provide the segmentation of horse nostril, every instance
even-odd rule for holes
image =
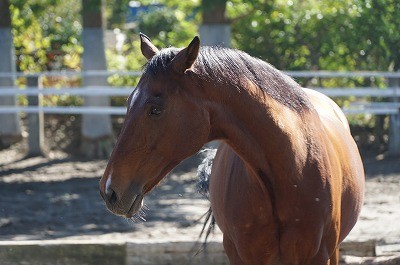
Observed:
[[[106,198],[107,200],[110,205],[114,205],[117,201],[118,199],[115,191],[110,188],[106,191]]]
[[[116,194],[112,189],[111,192],[112,190],[111,195],[109,198],[110,205],[111,204],[115,204],[117,201],[117,196]]]

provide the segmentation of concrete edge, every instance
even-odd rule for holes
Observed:
[[[221,242],[211,241],[207,244],[207,248],[195,255],[201,248],[201,243],[194,241],[182,241],[172,242],[156,240],[145,241],[135,240],[108,242],[104,240],[58,240],[0,241],[0,264],[5,265],[23,264],[36,265],[71,265],[83,265],[116,264],[120,265],[127,264],[143,265],[154,264],[185,264],[197,265],[209,263],[219,265],[229,264]]]
[[[189,264],[193,265],[210,263],[208,264],[224,265],[229,263],[224,251],[222,242],[218,241],[208,241],[206,250],[200,251],[198,255],[194,255],[201,249],[201,243],[191,240],[185,241],[143,240],[136,239],[123,241],[124,240],[112,240],[112,241],[93,239],[79,240],[64,240],[56,239],[54,240],[0,241],[0,263],[4,265],[13,264],[46,265],[60,264],[73,265],[123,264],[128,265],[133,264],[137,265],[152,264]],[[381,254],[376,258],[377,241],[367,241],[365,242],[343,242],[340,246],[341,256],[341,260],[347,264],[400,264],[400,250],[396,247],[393,252]]]

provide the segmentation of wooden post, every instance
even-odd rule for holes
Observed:
[[[39,112],[35,113],[27,113],[28,127],[28,134],[29,132],[28,141],[28,146],[29,150],[28,152],[28,156],[39,156],[43,155],[44,129],[43,116],[43,112]],[[39,76],[27,76],[27,89],[34,89],[39,87]],[[41,95],[28,96],[28,105],[37,107],[41,105]]]
[[[390,156],[399,156],[400,154],[400,109],[399,107],[397,114],[394,114],[390,115],[389,119],[389,135],[388,152]],[[390,78],[389,81],[389,86],[395,88],[397,92],[396,97],[394,99],[395,102],[398,102],[400,94],[400,79],[398,78]]]

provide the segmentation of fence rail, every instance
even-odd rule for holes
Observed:
[[[118,115],[122,115],[126,114],[126,108],[124,107],[81,107],[77,106],[71,107],[50,107],[36,106],[38,107],[30,106],[17,107],[13,106],[3,106],[5,107],[0,106],[0,114],[15,113],[23,112],[26,113],[36,113],[59,114],[101,114]]]
[[[28,96],[51,95],[90,96],[128,96],[135,87],[113,87],[95,86],[59,88],[60,87],[49,87],[43,88],[39,86],[37,87],[28,87],[24,89],[13,87],[1,87],[0,96],[12,96],[23,95]],[[85,114],[89,113],[96,114],[112,114],[121,115],[126,113],[123,107],[111,107],[111,106],[99,108],[93,107],[56,107],[30,106],[26,107],[22,106],[6,106],[4,105],[0,107],[0,114],[20,112],[33,113],[37,112],[46,113]],[[370,97],[391,98],[396,102],[400,96],[400,88],[397,86],[391,86],[383,89],[375,87],[332,87],[328,88],[320,87],[313,87],[311,88],[333,98],[338,97]],[[288,71],[286,73],[293,77],[298,78],[304,77],[311,78],[344,78],[367,77],[381,77],[391,79],[400,79],[400,72],[344,72],[322,71]],[[111,76],[115,75],[128,76],[140,76],[141,72],[137,71],[107,71],[100,70],[80,72],[72,71],[50,72],[44,72],[31,74],[17,73],[0,73],[0,78],[5,77],[23,77],[40,79],[44,77],[100,76]],[[346,114],[359,114],[390,115],[399,112],[398,106],[393,104],[382,104],[378,105],[365,102],[362,106],[359,105],[342,108]]]
[[[135,88],[130,86],[124,87],[99,86],[73,87],[49,87],[43,88],[41,83],[44,77],[104,77],[127,76],[138,77],[142,73],[138,71],[100,71],[90,71],[78,72],[72,71],[50,72],[44,72],[31,74],[17,73],[10,73],[0,72],[0,80],[3,78],[27,78],[28,87],[24,88],[19,88],[7,86],[0,86],[0,97],[21,96],[28,96],[28,102],[35,102],[25,106],[12,106],[0,105],[0,114],[15,113],[27,113],[31,115],[56,114],[95,114],[124,115],[126,112],[126,107],[103,106],[58,106],[50,107],[41,105],[40,97],[50,95],[64,95],[88,97],[95,96],[101,96],[105,97],[116,96],[128,96]],[[395,154],[400,154],[400,72],[371,72],[367,71],[355,72],[311,71],[287,71],[286,73],[296,79],[299,78],[333,78],[384,78],[387,82],[388,86],[384,88],[372,87],[332,87],[328,88],[320,87],[309,87],[331,97],[353,97],[363,100],[356,101],[346,107],[342,108],[347,115],[359,114],[370,115],[390,115],[390,136]],[[379,98],[380,102],[373,101]]]
[[[80,71],[82,72],[74,71],[51,71],[34,73],[12,72],[0,72],[0,78],[3,77],[51,77],[60,76],[64,77],[81,76],[110,76],[114,75],[131,76],[139,76],[143,73],[140,71],[134,71],[114,70],[91,70],[87,71]]]
[[[34,73],[12,72],[0,72],[0,77],[31,77],[54,76],[63,76],[67,77],[74,76],[109,76],[113,75],[136,76],[141,76],[141,71],[112,70],[98,70],[80,71],[82,72],[74,71],[70,71],[66,70],[64,71],[51,71]],[[400,72],[369,71],[355,71],[351,72],[347,71],[284,71],[287,74],[293,77],[302,77],[307,78],[311,77],[334,78],[339,78],[370,77],[398,78],[400,78]]]
[[[307,78],[311,77],[332,78],[344,78],[367,77],[374,77],[395,78],[400,78],[400,72],[392,72],[370,71],[356,71],[352,72],[338,71],[285,71],[285,73],[293,77],[302,77]]]
[[[74,87],[64,88],[50,87],[42,88],[30,87],[23,89],[8,87],[0,88],[0,96],[12,96],[23,95],[27,96],[54,95],[83,96],[128,96],[136,87],[106,87],[94,86],[92,87]],[[69,107],[19,106],[8,106],[4,105],[0,107],[0,114],[20,112],[33,113],[37,112],[52,113],[79,114],[109,114],[120,115],[125,114],[126,110],[122,107],[115,107],[109,106],[100,108],[90,107],[79,107],[73,106]],[[397,87],[389,87],[382,89],[371,87],[337,87],[331,88],[313,87],[311,88],[333,98],[338,97],[353,97],[392,98],[395,103],[400,96],[400,89]],[[379,104],[374,104],[367,101],[362,103],[355,103],[348,107],[343,108],[344,113],[349,115],[356,114],[363,114],[386,115],[394,114],[400,111],[399,106],[390,102]]]
[[[49,95],[59,95],[82,96],[128,96],[132,91],[135,87],[116,87],[112,88],[108,87],[92,86],[85,87],[80,87],[58,88],[54,87],[38,88],[18,89],[9,87],[1,88],[0,93],[2,96],[28,95],[28,96]]]
[[[28,106],[0,106],[0,114],[19,113],[35,113],[58,114],[101,114],[118,115],[122,115],[126,114],[126,107],[115,107],[111,106],[103,107],[82,107],[78,106],[64,107]],[[350,107],[346,107],[342,108],[343,112],[348,115],[357,115],[361,114],[378,115],[393,115],[399,113],[400,104],[393,104],[390,102],[386,103],[378,104],[363,103],[354,104]]]
[[[36,88],[21,89],[9,87],[1,87],[1,96],[18,95],[31,95],[29,96],[38,95],[69,95],[92,96],[126,96],[130,94],[135,87],[113,87],[89,86],[84,87],[76,87],[60,88],[56,87]],[[400,97],[400,89],[396,87],[388,87],[384,89],[380,89],[372,87],[332,87],[328,88],[318,87],[312,87],[312,89],[331,97],[346,97],[350,96],[361,97]]]
[[[0,90],[2,96],[9,96],[24,95],[28,96],[51,95],[88,96],[128,96],[135,87],[116,87],[112,88],[108,87],[92,86],[94,87],[80,87],[58,88],[54,87],[40,88],[31,87],[26,89],[22,89],[7,87]],[[37,112],[50,113],[81,114],[108,114],[121,115],[126,113],[125,107],[81,107],[73,106],[69,107],[21,106],[0,106],[0,107],[0,114],[20,112],[33,113]],[[389,87],[385,89],[379,89],[371,87],[364,87],[349,88],[345,87],[339,88],[330,88],[314,87],[313,89],[331,97],[371,97],[394,98],[400,97],[400,90],[395,87]],[[391,114],[398,112],[399,105],[389,103],[375,104],[371,103],[355,104],[351,107],[342,109],[347,114],[374,114],[376,115]]]

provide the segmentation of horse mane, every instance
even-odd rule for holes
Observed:
[[[291,78],[268,63],[259,59],[252,57],[243,51],[215,46],[202,46],[194,66],[195,71],[203,79],[207,81],[211,81],[215,84],[231,85],[239,89],[243,83],[248,80],[252,82],[278,102],[292,109],[300,112],[305,109],[309,109],[312,105],[298,83]],[[180,49],[172,47],[163,49],[146,64],[144,72],[155,76],[168,70],[168,65],[180,50]]]

